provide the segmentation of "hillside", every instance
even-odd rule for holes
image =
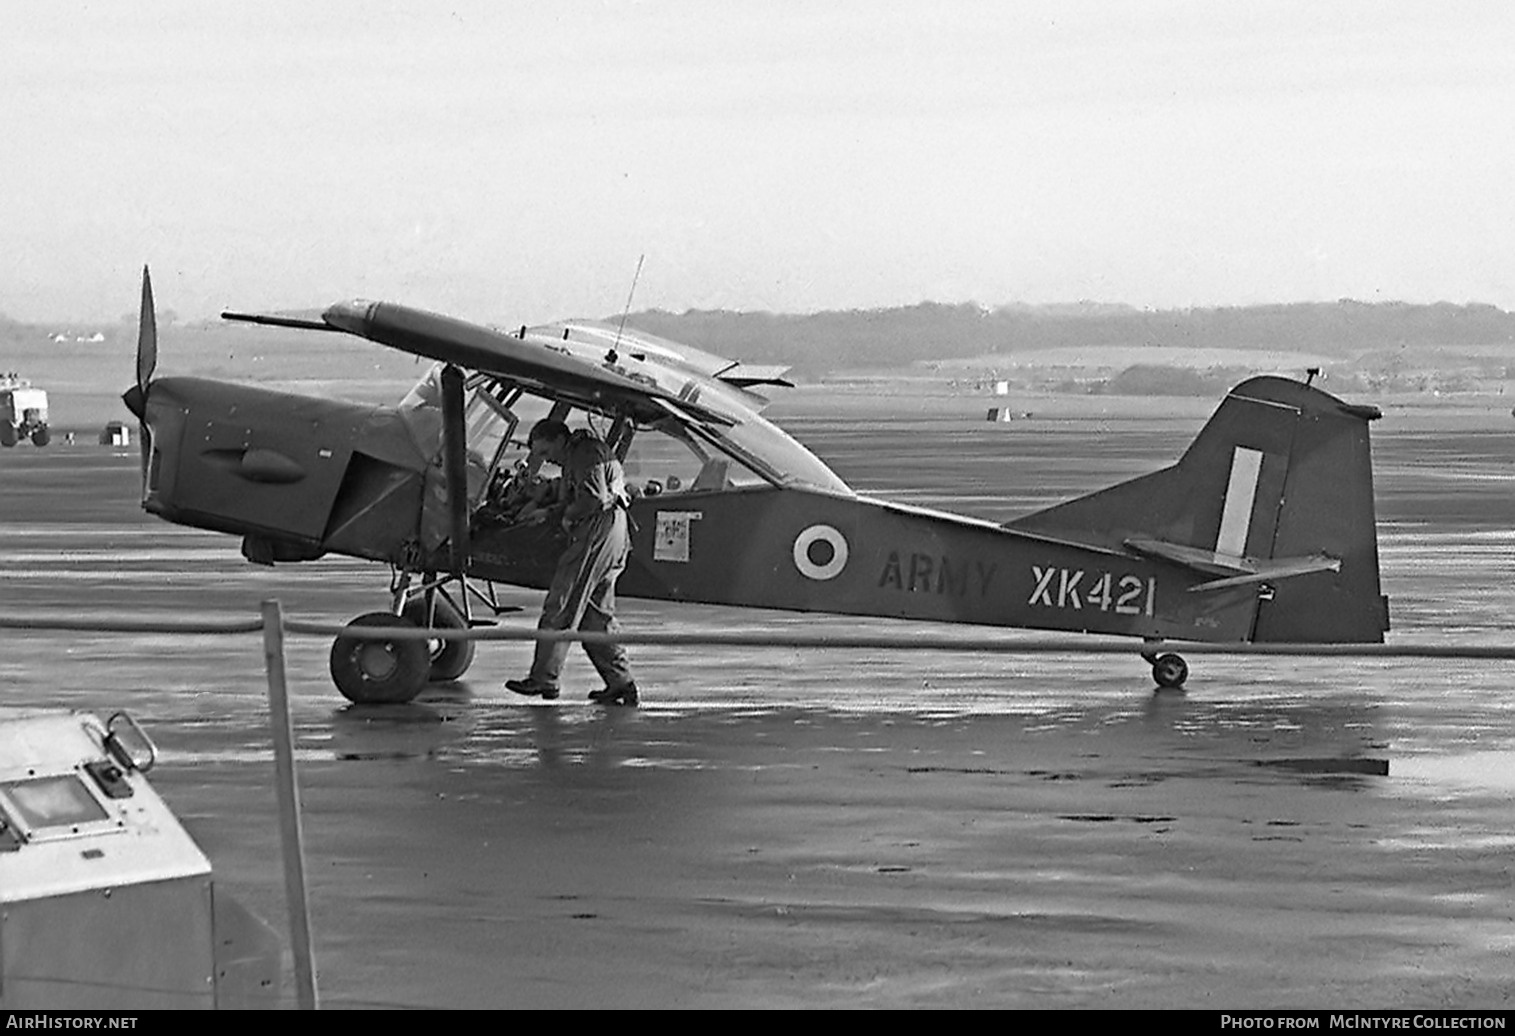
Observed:
[[[1284,350],[1345,362],[1372,353],[1446,346],[1515,347],[1515,314],[1484,305],[1341,302],[1154,311],[1088,303],[1071,306],[1007,306],[992,310],[972,304],[950,306],[932,303],[902,308],[861,311],[834,311],[804,316],[716,311],[645,311],[633,315],[627,322],[652,333],[754,361],[790,363],[809,375],[862,367],[891,367],[913,363],[999,356],[1007,364],[1044,350],[1138,349],[1148,347],[1239,351]]]
[[[839,385],[885,378],[927,379],[964,392],[983,392],[991,381],[1007,381],[1015,391],[1028,393],[1215,396],[1249,373],[1274,372],[1300,377],[1308,367],[1323,367],[1334,391],[1383,395],[1515,391],[1515,315],[1490,306],[1344,302],[1158,311],[1103,304],[985,307],[928,303],[907,307],[800,315],[706,311],[633,313],[627,325],[735,359],[791,364],[798,379]],[[415,358],[344,335],[280,330],[210,321],[182,325],[160,313],[160,371],[235,379],[371,402],[396,401],[419,376],[422,366]],[[54,423],[86,425],[127,416],[118,397],[134,376],[135,321],[104,325],[22,324],[0,315],[0,370],[15,370],[50,392]]]

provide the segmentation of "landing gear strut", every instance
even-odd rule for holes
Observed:
[[[427,679],[433,682],[444,682],[458,679],[466,672],[474,658],[476,641],[461,639],[438,639],[428,641],[430,665]],[[440,595],[434,597],[432,613],[428,620],[425,596],[413,598],[404,607],[403,616],[417,626],[441,629],[468,629],[468,624],[458,610]]]

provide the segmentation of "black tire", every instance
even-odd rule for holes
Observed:
[[[48,427],[43,426],[34,430],[31,434],[31,440],[34,446],[41,447],[48,445],[50,441],[50,431]]]
[[[1170,653],[1158,656],[1152,663],[1153,677],[1159,688],[1170,689],[1182,689],[1189,674],[1187,663],[1180,655]]]
[[[475,655],[476,641],[460,639],[439,639],[426,642],[429,649],[430,664],[428,679],[433,682],[443,682],[459,679],[470,667]],[[467,629],[464,619],[448,601],[438,596],[435,600],[432,627],[440,629]],[[403,616],[417,626],[424,628],[427,624],[424,598],[415,598],[404,607]]]
[[[410,702],[424,688],[430,664],[427,641],[418,639],[373,639],[338,636],[333,644],[330,655],[330,670],[333,681],[343,696],[356,704],[391,704]],[[359,616],[345,627],[389,627],[413,629],[416,625],[407,619],[385,612],[375,612]]]
[[[14,447],[18,441],[18,429],[7,420],[0,420],[0,446],[9,447]]]

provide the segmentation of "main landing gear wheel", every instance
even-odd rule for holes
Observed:
[[[1182,689],[1189,674],[1187,663],[1179,654],[1165,653],[1152,660],[1153,677],[1159,688],[1166,689]]]
[[[462,639],[438,639],[425,642],[429,647],[429,681],[444,682],[458,679],[467,671],[474,659],[476,641]],[[440,629],[467,629],[463,616],[450,603],[439,596],[435,599],[432,620],[428,625],[424,598],[415,598],[404,606],[403,617],[419,627],[431,626]]]
[[[370,639],[339,635],[334,642],[330,654],[330,673],[339,691],[355,704],[392,704],[410,702],[423,688],[431,665],[427,642],[419,639]],[[383,627],[415,629],[415,624],[408,619],[386,612],[376,612],[358,616],[345,629]]]

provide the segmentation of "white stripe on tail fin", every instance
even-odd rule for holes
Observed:
[[[1246,553],[1247,540],[1262,464],[1263,452],[1238,445],[1233,451],[1230,474],[1222,508],[1221,520],[1215,548],[1217,554],[1238,557]]]

